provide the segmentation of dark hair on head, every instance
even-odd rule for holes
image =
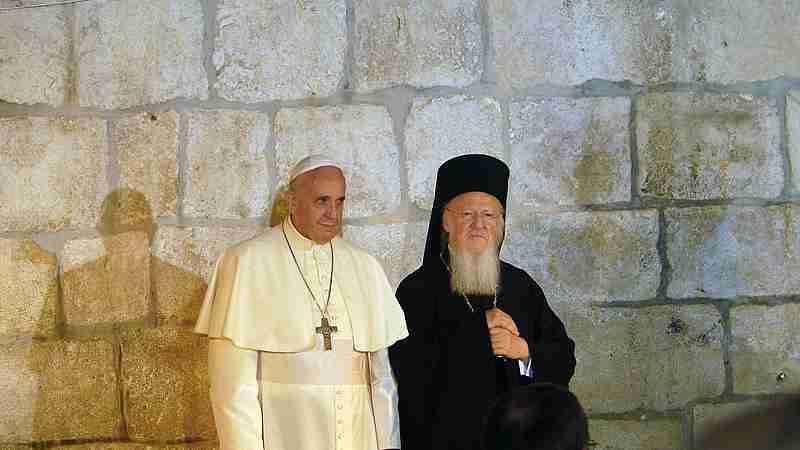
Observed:
[[[534,383],[501,395],[490,409],[484,428],[482,442],[483,450],[583,450],[589,441],[588,424],[585,413],[576,396],[564,387],[548,383]]]

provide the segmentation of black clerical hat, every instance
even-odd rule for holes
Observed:
[[[491,156],[480,154],[469,154],[453,158],[443,163],[438,170],[436,184],[434,201],[428,231],[423,265],[440,262],[442,218],[443,211],[448,202],[459,195],[469,192],[482,192],[495,196],[505,210],[507,200],[509,169],[505,163]]]

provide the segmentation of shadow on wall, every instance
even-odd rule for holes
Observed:
[[[788,450],[800,448],[800,398],[794,398],[772,401],[744,412],[704,430],[700,430],[699,437],[694,450]]]

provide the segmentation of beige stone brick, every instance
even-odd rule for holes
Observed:
[[[0,416],[0,442],[34,442],[77,439],[109,439],[121,437],[122,418],[117,385],[115,348],[111,342],[96,340],[39,341],[17,340],[0,344],[0,396],[3,400],[4,412]]]
[[[800,337],[797,332],[800,322],[800,304],[787,304],[773,307],[756,305],[734,307],[731,312],[731,333],[732,337],[731,356],[733,371],[733,389],[735,393],[750,394],[779,393],[795,393],[800,387]]]
[[[344,228],[344,236],[348,241],[365,250],[380,261],[394,290],[403,278],[420,265],[425,244],[425,228],[417,224],[375,224],[371,225],[355,226],[349,225]]]
[[[222,218],[248,218],[266,215],[270,191],[270,179],[266,156],[268,142],[271,136],[271,125],[267,114],[247,111],[204,111],[188,113],[188,126],[186,190],[183,213],[188,216]]]
[[[160,113],[151,112],[123,118],[114,122],[111,140],[119,155],[120,185],[144,193],[154,217],[176,216],[178,173],[177,163],[178,143],[178,114],[172,111]]]
[[[577,369],[570,386],[589,414],[626,412],[642,408],[662,411],[682,408],[695,399],[719,396],[723,392],[725,375],[721,342],[723,333],[720,315],[713,306],[705,305],[688,306],[659,306],[632,309],[614,308],[599,309],[595,307],[577,308],[562,307],[561,317],[576,345]]]
[[[480,98],[458,95],[459,96],[437,98],[419,97],[415,99],[407,120],[405,132],[405,142],[407,153],[407,169],[409,186],[409,198],[419,207],[430,209],[433,201],[436,173],[441,163],[456,156],[469,153],[478,153],[487,154],[505,161],[502,139],[502,115],[499,103],[494,98]]]
[[[679,418],[659,418],[657,419],[637,421],[633,420],[606,420],[598,419],[589,421],[589,431],[591,439],[596,444],[592,450],[631,450],[635,449],[650,450],[682,450],[682,426]]]
[[[144,2],[89,2],[76,6],[76,16],[78,68],[78,90],[81,106],[114,109],[157,103],[179,98],[207,98],[208,83],[204,67],[203,40],[204,30],[202,5],[196,0],[153,0]]]
[[[149,314],[150,291],[150,262],[149,239],[145,233],[135,231],[92,239],[80,239],[68,241],[65,245],[61,263],[61,283],[63,307],[67,325],[72,326],[92,325],[145,320]]]
[[[661,264],[657,253],[658,223],[656,210],[621,212],[586,212],[551,214],[534,216],[532,221],[513,227],[508,231],[503,253],[510,262],[523,268],[541,285],[551,302],[578,305],[584,305],[592,302],[645,300],[655,296],[660,280]]]
[[[668,209],[665,215],[667,224],[665,236],[668,259],[672,268],[667,295],[674,298],[705,297],[728,298],[743,295],[782,295],[800,292],[800,282],[795,275],[800,269],[800,230],[797,226],[800,221],[800,209],[790,205],[763,207],[736,207],[716,206],[675,209]]]
[[[56,317],[56,309],[58,298],[57,263],[56,256],[46,252],[31,240],[22,240],[0,239],[0,335],[26,335],[43,337],[55,335]]]
[[[789,92],[786,99],[787,105],[786,115],[787,133],[787,144],[790,162],[792,168],[791,179],[795,192],[800,191],[800,89],[796,89]]]
[[[273,1],[261,0],[244,2],[221,0],[219,4],[216,20],[219,31],[216,39],[213,60],[218,76],[216,87],[223,98],[236,101],[253,102],[331,95],[337,90],[344,74],[344,61],[347,42],[346,9],[345,0],[283,0]]]
[[[666,198],[700,200],[706,199],[748,197],[774,198],[780,194],[784,185],[783,156],[780,148],[781,122],[775,101],[771,98],[742,95],[724,95],[680,93],[646,95],[637,100],[637,142],[640,162],[639,187],[643,195]]]
[[[129,437],[136,441],[166,442],[190,439],[216,439],[214,424],[208,391],[209,385],[207,362],[207,338],[192,333],[190,329],[172,328],[131,331],[122,340],[122,377],[125,401],[125,414]]]
[[[439,0],[432,2],[404,2],[396,0],[356,0],[355,5],[356,28],[355,61],[353,77],[356,89],[364,91],[405,84],[420,87],[444,86],[463,87],[479,81],[482,73],[482,60],[483,46],[480,19],[480,2],[476,0]]]
[[[53,106],[61,105],[67,100],[70,78],[69,58],[71,43],[67,21],[67,8],[58,7],[5,11],[0,16],[0,65],[0,100],[12,103],[31,104],[43,103]]]
[[[0,146],[3,150],[0,154],[0,231],[39,231],[86,227],[96,225],[102,200],[109,188],[106,173],[107,159],[106,124],[104,120],[87,118],[72,119],[37,117],[19,117],[15,118],[0,118]]]
[[[400,180],[399,149],[394,136],[391,117],[385,107],[370,105],[343,105],[280,110],[275,120],[276,160],[279,183],[285,184],[289,170],[300,159],[310,154],[325,154],[343,164],[347,185],[347,199],[344,213],[347,218],[389,213],[399,206],[401,185]]]
[[[631,166],[629,141],[630,99],[618,97],[577,99],[563,98],[530,98],[512,102],[510,108],[511,172],[510,190],[515,212],[527,211],[531,208],[630,201]]]

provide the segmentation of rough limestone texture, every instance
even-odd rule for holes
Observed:
[[[667,225],[665,236],[667,255],[672,270],[666,294],[672,298],[711,297],[716,298],[731,298],[737,296],[787,295],[800,293],[800,280],[795,275],[800,269],[800,208],[790,205],[767,207],[734,207],[716,206],[667,209],[665,214]]]
[[[521,89],[540,83],[567,85],[578,84],[593,78],[615,81],[628,80],[640,83],[657,83],[669,80],[673,63],[672,44],[676,37],[676,12],[666,2],[610,0],[599,3],[588,0],[547,0],[537,2],[535,7],[522,0],[489,0],[487,4],[493,57],[489,64],[496,72],[493,77],[501,87]]]
[[[185,216],[223,218],[227,219],[261,217],[269,209],[268,201],[270,193],[270,176],[266,156],[267,143],[271,137],[271,126],[268,114],[246,111],[201,111],[188,113],[187,166],[184,211]]]
[[[687,56],[688,68],[676,81],[696,81],[718,83],[732,83],[740,81],[750,81],[767,80],[779,77],[797,78],[800,74],[800,54],[796,51],[800,44],[800,35],[797,31],[800,26],[800,3],[792,1],[779,1],[766,4],[758,0],[739,0],[735,2],[723,1],[695,2],[684,35],[686,48],[677,51]]]
[[[57,261],[55,255],[48,253],[31,240],[0,239],[0,335],[11,336],[26,336],[47,337],[55,334],[56,314],[56,304],[58,300]]]
[[[190,439],[215,440],[216,435],[208,391],[209,385],[207,362],[207,338],[193,333],[190,329],[160,327],[162,328],[132,332],[123,337],[121,367],[125,412],[128,433],[131,439],[141,441],[171,442]]]
[[[661,264],[657,253],[658,227],[657,211],[652,210],[637,211],[560,213],[534,216],[532,221],[511,228],[507,235],[503,250],[508,261],[524,269],[540,284],[551,303],[581,307],[593,302],[646,300],[655,297],[660,280]]]
[[[433,202],[436,173],[441,163],[456,156],[469,153],[479,153],[486,154],[505,160],[502,138],[503,121],[500,105],[495,99],[487,97],[481,98],[459,95],[450,97],[415,97],[405,128],[405,143],[407,154],[406,168],[408,176],[409,196],[412,202],[421,208],[430,209]]]
[[[349,225],[344,228],[344,238],[377,258],[381,263],[394,291],[402,279],[420,265],[425,243],[425,229],[416,224],[376,224],[372,225],[356,226]]]
[[[530,98],[512,102],[510,106],[511,177],[510,194],[516,214],[535,208],[630,201],[631,167],[629,141],[630,100],[622,97],[577,99],[554,97],[550,98]]]
[[[96,225],[101,203],[108,190],[108,183],[106,175],[107,155],[106,122],[100,119],[88,118],[71,119],[38,117],[19,117],[15,118],[0,118],[0,185],[0,231],[50,231],[68,228],[90,227]]]
[[[345,71],[344,64],[347,42],[346,9],[345,0],[260,0],[244,2],[233,0],[220,0],[218,8],[216,22],[218,28],[213,59],[218,78],[215,87],[223,98],[235,101],[254,102],[331,95],[338,89]]]
[[[147,198],[153,217],[173,216],[177,214],[177,196],[178,174],[177,164],[179,116],[175,111],[143,113],[117,120],[113,124],[111,140],[119,156],[120,185],[143,193]]]
[[[715,307],[708,305],[688,306],[659,306],[633,309],[588,307],[581,310],[565,308],[561,316],[571,337],[575,340],[578,365],[570,387],[581,401],[588,413],[621,413],[641,408],[662,411],[685,407],[693,399],[718,396],[723,392],[725,374],[721,341],[723,333],[721,317]]]
[[[173,227],[161,226],[157,232],[153,245],[152,273],[157,317],[160,323],[195,324],[215,262],[225,249],[239,242],[254,236],[263,230],[259,227],[223,227],[217,228],[195,227]]]
[[[148,316],[150,299],[150,256],[148,236],[143,232],[133,231],[99,238],[69,240],[64,247],[61,263],[61,284],[63,308],[67,325],[80,326],[145,320]]]
[[[71,74],[68,65],[71,43],[67,21],[67,8],[55,7],[0,12],[0,100],[11,103],[32,104],[42,103],[54,106],[62,105],[67,99]]]
[[[483,45],[480,18],[480,2],[476,0],[439,0],[424,2],[408,2],[397,0],[356,0],[354,5],[356,21],[353,79],[357,90],[366,91],[404,84],[419,87],[444,86],[463,87],[481,80]]]
[[[733,389],[735,393],[747,394],[794,393],[800,388],[800,337],[797,332],[800,325],[800,304],[787,304],[773,307],[757,305],[739,306],[731,310],[731,333],[732,337],[731,356],[733,371]]]
[[[781,134],[781,120],[775,99],[731,94],[726,95],[679,93],[645,95],[637,100],[637,127],[636,132],[640,163],[639,188],[643,195],[664,198],[696,200],[744,197],[774,198],[780,194],[784,185],[783,156],[780,146]]]
[[[0,344],[0,396],[3,400],[3,412],[0,416],[0,442],[24,443],[28,442],[77,439],[110,439],[120,437],[122,421],[115,365],[116,359],[114,347],[111,342],[96,340],[39,341],[17,340],[9,343]]]
[[[90,2],[76,6],[76,14],[78,73],[78,93],[81,106],[114,109],[157,103],[180,98],[207,99],[208,83],[204,68],[203,41],[204,30],[203,9],[198,0],[153,0],[144,2],[122,2],[108,1]]]
[[[787,128],[787,144],[790,161],[792,169],[791,179],[795,193],[800,191],[800,90],[793,90],[788,93],[786,102],[787,102],[786,112],[787,118],[786,122]]]
[[[358,217],[389,213],[399,206],[401,189],[400,179],[399,149],[395,140],[391,119],[385,107],[369,105],[343,105],[339,106],[313,107],[279,110],[275,120],[275,148],[278,179],[282,186],[286,183],[289,170],[300,159],[310,154],[326,154],[343,165],[347,184],[347,200],[345,204],[345,217]]]
[[[745,400],[740,402],[730,403],[708,404],[699,404],[694,406],[691,411],[693,422],[693,439],[695,442],[695,448],[703,448],[699,446],[702,438],[707,434],[712,433],[720,427],[724,427],[726,422],[741,415],[752,414],[766,406],[767,402],[756,400]],[[734,430],[737,431],[742,431],[747,435],[751,430]]]
[[[589,421],[589,433],[591,441],[597,444],[591,449],[596,450],[621,450],[636,449],[659,450],[682,450],[682,428],[680,419],[674,418],[662,418],[653,420],[640,421],[632,420],[604,420],[598,419]]]

